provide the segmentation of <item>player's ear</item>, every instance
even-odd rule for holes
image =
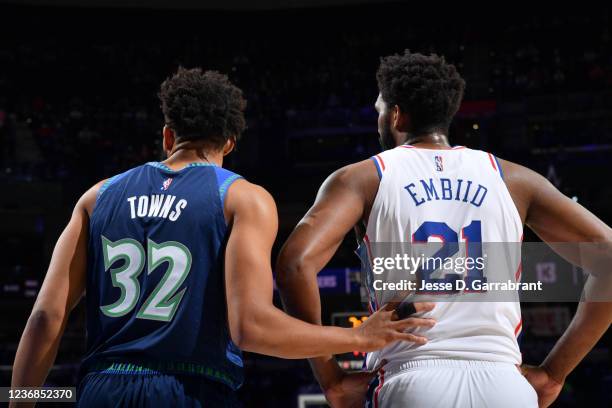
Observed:
[[[399,106],[396,104],[393,108],[391,115],[392,115],[391,119],[392,127],[400,132],[407,132],[409,127],[410,121],[410,117],[408,113],[402,112]]]
[[[232,152],[234,150],[236,143],[236,141],[234,137],[229,137],[225,144],[223,148],[223,156],[225,156]]]
[[[174,144],[176,139],[174,131],[169,127],[165,124],[162,131],[163,139],[163,149],[166,153],[167,154],[172,151]]]

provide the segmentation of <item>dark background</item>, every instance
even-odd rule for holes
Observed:
[[[273,0],[252,5],[222,2],[203,3],[154,1],[154,7],[111,8],[119,2],[99,0],[96,7],[53,7],[0,4],[0,326],[0,385],[8,385],[16,346],[48,264],[52,248],[78,197],[97,181],[160,156],[162,118],[156,96],[160,82],[180,65],[221,70],[243,89],[248,100],[248,129],[226,166],[268,189],[277,201],[281,226],[274,254],[313,201],[318,187],[327,175],[342,165],[369,157],[378,151],[374,104],[377,94],[375,73],[380,57],[406,49],[440,53],[457,66],[467,82],[465,101],[451,128],[451,143],[487,150],[537,170],[608,223],[612,222],[611,154],[612,150],[612,50],[609,9],[519,9],[503,3],[494,9],[463,9],[368,2],[334,1],[335,7],[303,7],[308,1],[289,2],[290,9]],[[241,393],[247,407],[295,407],[298,393],[318,391],[306,362],[287,361],[250,354],[246,357],[247,381]],[[607,335],[571,376],[556,406],[608,406],[612,400],[611,341]],[[526,363],[540,363],[575,309],[575,304],[525,305],[522,349]],[[84,311],[80,306],[72,317],[48,384],[74,385],[77,365],[84,351]],[[324,317],[328,323],[332,312],[363,310],[358,288],[348,294],[332,284],[323,297]],[[357,268],[353,236],[347,238],[328,268]],[[526,241],[537,238],[526,232]],[[130,7],[147,2],[131,1]]]

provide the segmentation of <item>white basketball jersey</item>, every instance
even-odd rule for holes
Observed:
[[[466,242],[467,231],[479,235],[481,242],[521,242],[523,232],[522,222],[504,181],[501,167],[493,154],[460,146],[445,150],[425,149],[404,145],[372,157],[380,175],[380,185],[369,217],[364,240],[366,244],[415,241],[415,233],[421,242],[434,242],[439,234],[452,236],[459,242]],[[436,319],[436,325],[430,329],[415,329],[411,331],[429,338],[428,344],[418,346],[409,342],[397,342],[379,351],[368,355],[367,365],[371,370],[383,359],[394,365],[413,360],[436,359],[461,359],[502,362],[521,364],[521,358],[517,338],[521,328],[520,302],[437,302],[435,308],[422,316]],[[520,272],[520,255],[511,259],[518,276]],[[429,229],[423,229],[425,223]]]

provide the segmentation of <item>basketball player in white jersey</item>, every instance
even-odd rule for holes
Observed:
[[[565,196],[540,175],[522,166],[499,159],[487,152],[460,147],[450,147],[447,130],[462,100],[465,83],[454,67],[435,55],[428,56],[407,52],[382,59],[377,75],[379,94],[375,106],[379,114],[378,125],[383,152],[373,158],[344,167],[330,176],[322,186],[313,206],[298,225],[281,251],[277,264],[277,280],[285,306],[290,313],[309,322],[321,324],[320,301],[316,276],[331,258],[347,233],[355,227],[360,237],[371,242],[401,242],[412,236],[425,243],[434,235],[447,235],[458,241],[468,232],[481,235],[481,242],[521,242],[525,223],[546,242],[612,242],[612,230],[589,211]],[[344,408],[368,405],[376,408],[427,407],[546,407],[556,399],[567,376],[591,349],[609,326],[612,319],[611,303],[581,302],[572,323],[540,367],[523,367],[516,337],[522,328],[519,302],[472,303],[439,301],[431,312],[416,305],[417,316],[435,320],[435,325],[414,331],[414,342],[398,342],[367,356],[368,372],[345,373],[331,356],[309,360],[315,375],[332,406]],[[486,196],[477,195],[478,185],[486,188]]]

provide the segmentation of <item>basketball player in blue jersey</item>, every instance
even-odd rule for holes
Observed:
[[[344,167],[331,175],[323,184],[312,207],[297,226],[280,252],[277,264],[277,280],[286,309],[293,315],[311,323],[320,323],[320,303],[316,275],[330,259],[348,232],[355,227],[366,248],[373,242],[403,242],[411,237],[413,241],[428,242],[429,237],[456,242],[469,234],[472,242],[521,242],[524,223],[546,242],[598,243],[611,256],[612,230],[593,214],[561,193],[542,176],[522,166],[495,158],[491,153],[448,145],[448,128],[461,102],[465,83],[454,67],[435,55],[428,56],[407,52],[382,59],[377,75],[379,94],[375,107],[378,112],[378,128],[383,152],[373,158]],[[611,302],[580,302],[570,326],[540,366],[516,368],[522,361],[515,335],[521,330],[520,305],[516,302],[471,303],[467,302],[438,302],[433,310],[418,316],[436,318],[436,326],[416,333],[428,333],[429,343],[396,343],[368,355],[368,367],[387,361],[380,373],[345,373],[331,355],[309,360],[315,375],[332,406],[340,408],[365,406],[379,408],[428,407],[547,407],[556,399],[566,378],[609,327],[612,320]],[[584,261],[556,246],[562,255],[582,266]]]
[[[82,362],[81,379],[77,393],[80,407],[184,406],[218,407],[239,405],[235,392],[244,380],[241,349],[285,358],[306,358],[356,350],[373,351],[398,340],[414,341],[415,336],[404,331],[411,326],[432,326],[432,319],[398,319],[395,312],[384,309],[355,329],[325,327],[300,321],[275,308],[272,302],[273,286],[270,257],[277,230],[277,214],[273,198],[262,188],[221,167],[224,156],[231,152],[245,126],[243,93],[218,72],[181,69],[162,84],[159,96],[166,124],[163,130],[163,148],[168,158],[162,162],[150,162],[95,184],[77,203],[71,219],[55,247],[49,269],[21,339],[15,358],[12,387],[41,386],[54,360],[70,312],[86,292],[87,318],[87,354]]]

